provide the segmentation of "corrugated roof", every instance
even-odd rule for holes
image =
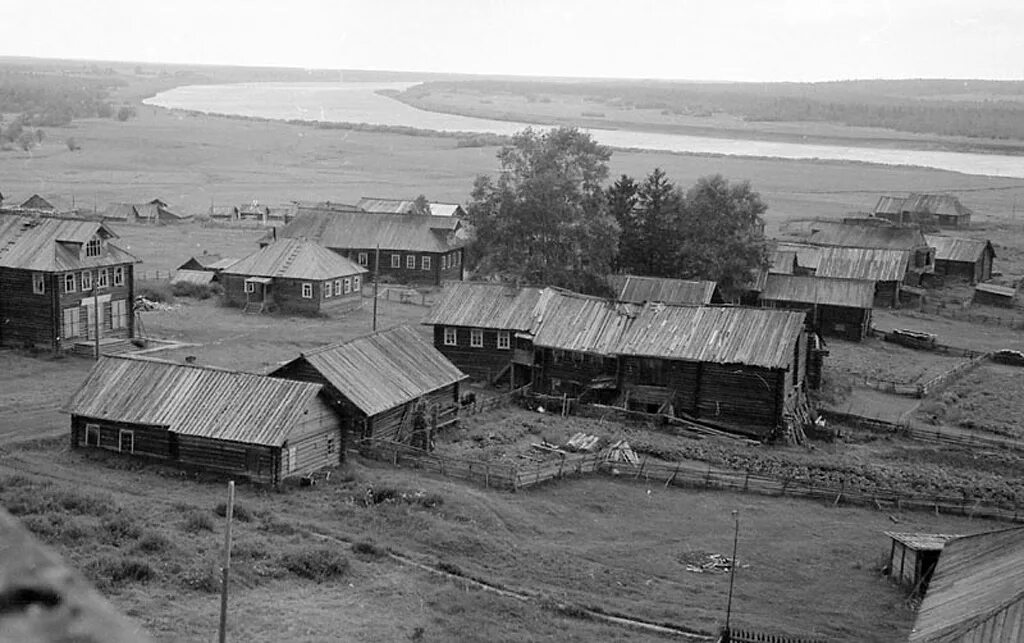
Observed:
[[[139,260],[110,242],[116,235],[100,221],[91,220],[37,216],[3,215],[0,219],[0,267],[50,272],[60,272],[86,268],[139,262]],[[97,235],[106,240],[104,253],[95,257],[86,257],[80,246]]]
[[[786,242],[779,242],[775,246],[777,251],[791,251],[796,253],[797,265],[802,268],[816,270],[819,264],[822,248],[819,246]]]
[[[619,301],[634,303],[657,302],[676,305],[706,305],[711,303],[717,286],[715,281],[684,280],[632,275],[608,275],[608,282]]]
[[[629,326],[639,309],[637,305],[624,303],[552,289],[549,300],[545,303],[534,340],[534,345],[548,348],[606,355],[612,355],[622,335]]]
[[[928,245],[919,229],[889,226],[876,226],[836,223],[814,223],[815,231],[808,240],[813,245],[859,248],[871,248],[897,250],[912,250]]]
[[[180,269],[175,272],[173,279],[173,283],[184,282],[202,285],[211,283],[215,274],[213,271],[199,270]]]
[[[900,281],[904,279],[907,269],[910,255],[909,251],[864,248],[828,247],[822,249],[815,276],[845,279],[854,279],[876,281]]]
[[[534,331],[545,300],[542,289],[533,287],[519,288],[507,285],[472,282],[447,282],[422,324],[433,325],[458,326],[528,332]]]
[[[861,308],[872,308],[874,293],[874,282],[865,280],[843,279],[775,274],[768,274],[765,286],[760,295],[761,301],[783,301],[812,304]]]
[[[739,364],[769,368],[786,368],[793,357],[794,345],[803,328],[805,316],[803,312],[738,307],[687,307],[648,305],[639,314],[614,351],[626,355],[726,364]]]
[[[935,235],[925,235],[928,244],[936,249],[936,260],[945,261],[974,263],[982,258],[986,247],[992,249],[992,256],[996,256],[989,241],[983,240]]]
[[[356,210],[314,209],[300,207],[296,216],[293,220],[278,230],[278,237],[305,238],[332,249],[370,249],[378,246],[383,250],[394,250],[443,253],[465,245],[454,233],[460,222],[456,219],[445,217],[374,214]]]
[[[915,550],[942,550],[947,542],[954,539],[963,537],[963,534],[943,534],[921,533],[891,532],[883,532],[889,537]]]
[[[135,357],[105,356],[100,359],[63,409],[70,414],[105,420],[162,427],[179,434],[268,446],[280,446],[286,441],[291,428],[321,389],[320,385],[207,367],[174,363]]]
[[[368,416],[373,416],[468,378],[428,341],[421,334],[406,326],[399,326],[339,344],[330,345],[303,354],[296,360],[305,360],[323,376],[331,385]]]
[[[281,239],[234,263],[221,272],[228,274],[295,279],[324,280],[366,273],[367,269],[313,242],[300,239]]]
[[[972,643],[1015,643],[1024,637],[1024,528],[1016,527],[954,539],[946,543],[918,612],[914,626],[908,639],[910,643],[968,641]]]

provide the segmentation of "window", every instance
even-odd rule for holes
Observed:
[[[354,276],[352,279],[352,290],[356,292],[361,292],[361,276]]]
[[[368,253],[364,252],[358,252],[358,261],[359,265],[364,266],[368,266]]]
[[[460,267],[461,263],[461,252],[457,251],[455,254],[455,265]]]
[[[102,249],[101,241],[98,237],[94,237],[87,242],[86,247],[86,257],[96,257],[101,255]]]
[[[62,310],[62,336],[65,338],[79,337],[81,328],[80,319],[80,312],[78,306]]]
[[[401,268],[401,254],[391,254],[391,268]]]
[[[352,289],[351,284],[351,278],[345,278],[344,281],[344,294],[348,294],[351,293]]]
[[[134,453],[134,432],[130,430],[119,430],[118,439],[118,451],[129,453]]]
[[[33,292],[36,294],[45,294],[45,274],[41,273],[33,273]]]
[[[440,266],[442,270],[446,270],[449,266],[448,265],[449,255],[442,255],[441,260],[441,266]]]
[[[251,293],[255,292],[255,282],[245,281],[244,284],[244,293]]]
[[[76,284],[75,277],[74,273],[68,273],[64,275],[64,293],[76,292]]]
[[[100,268],[97,272],[97,287],[104,288],[109,287],[109,276],[107,268]]]
[[[412,270],[416,269],[416,259],[415,255],[408,255],[406,258],[406,268]]]
[[[86,424],[85,429],[85,438],[84,445],[98,447],[100,446],[100,426],[96,424]]]
[[[82,271],[80,278],[81,286],[81,290],[84,292],[88,291],[92,289],[92,275],[91,271]]]
[[[500,350],[510,350],[510,335],[509,331],[499,331],[497,335],[497,348]]]
[[[428,256],[423,256],[421,259],[421,269],[426,271],[431,269],[431,258]]]
[[[336,296],[341,296],[343,292],[343,283],[341,279],[339,279],[334,281],[334,292]]]
[[[482,329],[471,329],[470,334],[470,347],[483,347],[483,333]]]
[[[445,346],[457,346],[457,329],[453,327],[445,327],[444,330],[443,342]]]
[[[301,288],[301,293],[302,298],[312,299],[313,295],[313,285],[310,283],[302,283]]]
[[[118,266],[113,269],[113,282],[115,287],[124,286],[125,282],[125,270],[123,266]]]
[[[110,302],[112,311],[110,317],[112,329],[118,329],[128,327],[127,300],[114,300]]]
[[[328,455],[333,455],[335,451],[335,443],[333,438],[327,438],[326,449]]]
[[[333,293],[332,292],[332,281],[327,281],[323,283],[324,298],[331,298]]]

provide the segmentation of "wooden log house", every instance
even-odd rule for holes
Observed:
[[[347,444],[351,442],[367,444],[377,440],[408,443],[429,449],[429,431],[439,430],[456,421],[461,382],[469,378],[452,364],[419,333],[406,326],[399,326],[342,343],[330,345],[305,353],[274,370],[270,376],[322,384],[328,391],[333,405],[340,413]]]
[[[900,251],[906,253],[907,258],[900,281],[909,286],[915,287],[920,286],[923,277],[935,272],[935,249],[931,247],[924,235],[918,227],[901,227],[886,225],[866,225],[854,223],[815,223],[815,229],[809,240],[809,244],[827,247],[849,248]],[[836,276],[821,273],[819,268],[818,276]]]
[[[249,478],[253,481],[275,485],[292,476],[305,476],[318,469],[338,464],[343,456],[339,418],[325,398],[320,385],[208,367],[141,358],[102,356],[64,408],[71,416],[71,444],[73,448],[97,448],[163,461],[180,467]]]
[[[925,235],[928,242],[936,249],[935,274],[962,280],[972,283],[980,283],[991,279],[993,263],[996,254],[990,241],[934,235]]]
[[[973,213],[970,209],[963,205],[956,196],[945,194],[929,194],[913,193],[906,197],[886,195],[880,197],[873,211],[873,217],[901,225],[916,225],[934,228],[962,228],[969,227]]]
[[[58,352],[72,349],[79,343],[94,343],[98,333],[104,344],[128,340],[134,336],[134,266],[139,260],[116,245],[117,235],[102,222],[71,218],[59,218],[43,216],[1,215],[0,220],[0,346],[29,346]]]
[[[798,276],[778,274],[768,274],[764,288],[758,297],[762,307],[800,310],[805,311],[808,328],[823,335],[834,336],[853,341],[862,341],[869,334],[875,286],[871,281]]]
[[[826,247],[821,249],[818,267],[814,274],[814,277],[850,280],[869,281],[874,284],[874,296],[873,307],[892,308],[899,306],[899,294],[906,278],[910,256],[909,251],[865,248]]]

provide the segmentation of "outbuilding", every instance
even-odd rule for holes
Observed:
[[[806,311],[808,327],[822,334],[839,337],[853,341],[860,341],[866,337],[870,328],[875,287],[872,281],[799,276],[776,274],[769,274],[759,298],[761,306]]]
[[[186,468],[247,477],[253,481],[275,485],[289,477],[306,475],[318,469],[338,464],[343,457],[339,418],[324,399],[320,385],[203,366],[121,356],[103,356],[64,408],[71,416],[71,444],[73,448],[96,448],[164,461]]]
[[[936,249],[935,274],[962,279],[971,283],[980,283],[992,278],[993,261],[996,256],[993,245],[987,240],[983,240],[933,235],[926,235],[929,244]]]
[[[820,252],[818,267],[815,272],[816,277],[852,280],[865,280],[874,283],[874,306],[882,308],[899,307],[899,294],[907,274],[910,257],[909,251],[888,249],[841,247],[823,247]]]
[[[973,304],[987,305],[1011,308],[1017,305],[1019,289],[1019,283],[1015,286],[1003,285],[988,283],[978,283],[975,287],[973,298]]]
[[[895,582],[912,593],[920,596],[925,594],[946,542],[962,536],[944,534],[885,532],[891,540],[887,575]]]

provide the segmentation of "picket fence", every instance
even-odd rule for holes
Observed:
[[[955,379],[976,368],[982,363],[990,358],[990,354],[982,354],[973,357],[966,362],[959,364],[920,384],[909,384],[880,379],[865,378],[863,384],[869,388],[894,395],[922,399],[942,389]]]

